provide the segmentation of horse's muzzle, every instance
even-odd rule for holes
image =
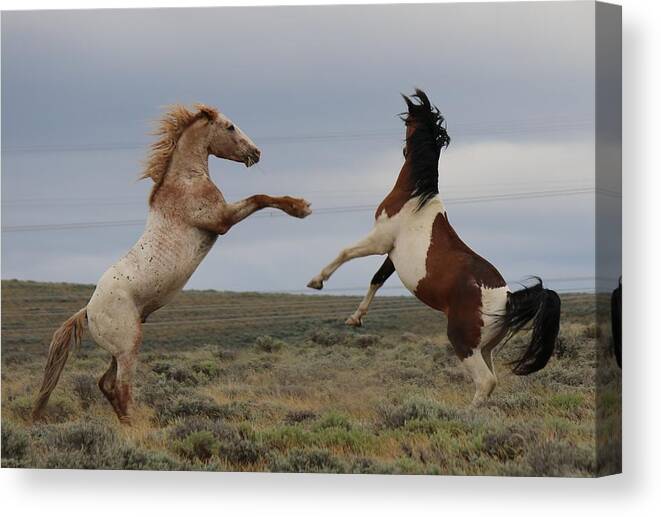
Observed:
[[[244,161],[244,162],[247,168],[259,162],[261,154],[261,152],[257,149],[255,149],[255,150],[247,155]]]

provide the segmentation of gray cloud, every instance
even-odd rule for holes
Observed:
[[[453,142],[441,162],[441,184],[453,223],[466,241],[514,280],[529,274],[574,278],[594,275],[593,201],[589,195],[453,204],[451,199],[594,186],[594,54],[593,3],[589,2],[438,5],[20,12],[2,13],[3,226],[67,222],[139,219],[145,217],[148,182],[134,182],[145,154],[149,124],[167,103],[203,101],[218,106],[258,142],[264,151],[261,168],[246,170],[238,165],[211,159],[213,176],[230,199],[256,192],[305,195],[316,206],[376,206],[391,186],[401,165],[402,124],[395,115],[404,108],[398,93],[423,86],[446,115]],[[190,286],[236,289],[297,289],[344,245],[357,239],[371,227],[372,213],[365,211],[331,215],[319,213],[302,222],[278,217],[250,219],[222,239],[191,280]],[[136,240],[140,227],[128,227],[3,234],[2,277],[95,282],[101,272]],[[376,258],[354,262],[338,272],[334,286],[365,285],[380,261]],[[581,287],[580,280],[557,285]]]

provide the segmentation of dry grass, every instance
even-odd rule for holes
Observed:
[[[504,363],[526,336],[518,337],[501,352],[496,362],[500,382],[489,404],[477,410],[466,409],[474,389],[446,341],[443,320],[426,309],[411,310],[418,302],[400,298],[381,299],[366,320],[366,328],[356,331],[343,328],[341,316],[352,312],[358,298],[188,292],[166,313],[147,326],[137,377],[135,423],[130,429],[119,425],[110,407],[95,388],[95,380],[107,367],[108,355],[88,340],[70,360],[47,410],[47,422],[31,426],[28,413],[42,374],[49,332],[83,303],[91,287],[3,281],[2,400],[2,466],[7,467],[338,472],[367,473],[592,476],[605,462],[597,456],[595,435],[597,339],[606,330],[595,325],[595,298],[586,294],[563,297],[563,322],[558,352],[544,371],[526,378],[509,374]],[[606,360],[600,385],[619,389],[619,370]],[[195,323],[194,318],[235,318],[252,313],[253,320]],[[605,397],[613,415],[619,415],[616,397]],[[292,318],[265,319],[276,307],[278,314]],[[173,319],[190,323],[163,324]]]

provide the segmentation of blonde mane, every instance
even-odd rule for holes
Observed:
[[[194,104],[195,112],[191,111],[183,105],[172,105],[162,117],[154,134],[160,138],[151,145],[150,153],[144,170],[139,179],[151,178],[154,182],[150,198],[150,205],[153,200],[155,193],[161,185],[169,168],[174,150],[180,137],[187,128],[198,119],[205,117],[213,121],[218,117],[218,112],[215,108],[200,104]]]

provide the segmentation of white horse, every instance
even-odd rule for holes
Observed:
[[[112,355],[111,364],[97,384],[111,404],[122,423],[130,424],[129,408],[137,355],[142,339],[142,324],[150,314],[168,303],[181,290],[220,235],[256,211],[268,207],[277,208],[295,217],[303,218],[311,213],[310,204],[304,199],[255,195],[235,203],[228,203],[210,177],[208,167],[209,155],[244,163],[248,168],[259,161],[260,151],[247,135],[214,108],[198,104],[192,112],[182,106],[175,106],[164,115],[158,131],[160,139],[152,145],[150,158],[142,178],[152,178],[154,184],[149,200],[149,214],[144,233],[128,253],[103,274],[88,304],[70,318],[54,333],[50,347],[43,381],[33,412],[34,419],[39,417],[59,379],[73,343],[80,343],[86,320],[93,339]]]

